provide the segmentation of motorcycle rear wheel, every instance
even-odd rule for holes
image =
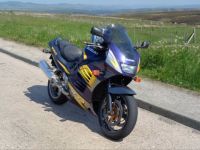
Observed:
[[[108,104],[106,99],[102,101],[102,102],[99,106],[99,110],[98,115],[99,123],[102,131],[105,136],[113,140],[118,140],[122,139],[130,134],[135,126],[135,125],[137,121],[138,109],[137,104],[133,96],[123,95],[115,95],[117,96],[112,96],[112,114],[109,114],[108,108]]]
[[[53,87],[50,80],[48,80],[48,94],[52,101],[54,103],[58,105],[61,105],[68,101],[67,97],[63,94],[61,93],[63,92],[59,91],[58,90],[54,85]]]

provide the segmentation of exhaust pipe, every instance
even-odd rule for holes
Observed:
[[[39,63],[39,66],[41,69],[50,80],[54,80],[53,81],[61,92],[69,98],[68,95],[69,97],[69,92],[66,91],[61,84],[59,84],[52,70],[48,64],[45,60],[41,60]]]
[[[45,60],[42,60],[39,62],[39,66],[48,78],[51,79],[54,75],[54,74],[47,62]]]

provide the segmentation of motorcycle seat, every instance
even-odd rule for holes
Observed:
[[[67,41],[63,40],[59,40],[58,43],[58,45],[60,49],[61,55],[65,60],[69,62],[78,61],[82,55],[83,51],[82,53],[82,50],[71,44]]]

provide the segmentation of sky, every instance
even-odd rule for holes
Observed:
[[[113,5],[120,5],[132,7],[136,6],[137,7],[143,7],[141,6],[148,7],[154,7],[169,6],[173,6],[196,5],[200,5],[200,0],[9,0],[11,1],[16,1],[27,2],[51,4],[58,3],[62,3],[79,4],[85,4],[102,5],[108,5],[106,6]],[[3,2],[8,1],[8,0],[0,0],[0,2]]]

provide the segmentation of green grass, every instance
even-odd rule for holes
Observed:
[[[164,47],[157,48],[153,48],[153,47],[148,50],[141,51],[142,61],[142,69],[143,67],[142,75],[168,83],[195,90],[199,91],[200,89],[200,77],[199,79],[200,71],[200,51],[199,46],[191,46],[187,47],[183,46],[178,47],[174,47],[162,46]]]
[[[179,25],[174,25],[161,22],[140,20],[136,19],[128,19],[104,18],[88,16],[80,16],[60,15],[48,16],[26,15],[18,15],[6,13],[0,13],[0,37],[17,41],[36,46],[47,47],[47,42],[58,36],[64,37],[80,47],[84,46],[83,41],[90,41],[90,30],[92,26],[96,25],[98,26],[110,23],[118,23],[123,25],[126,27],[131,38],[134,43],[138,43],[144,40],[148,40],[151,41],[151,48],[144,50],[140,50],[141,56],[141,69],[140,75],[148,77],[168,83],[195,90],[200,91],[200,45],[199,40],[200,29],[196,29],[197,32],[196,39],[189,45],[185,47],[184,42],[193,30],[193,26]]]

